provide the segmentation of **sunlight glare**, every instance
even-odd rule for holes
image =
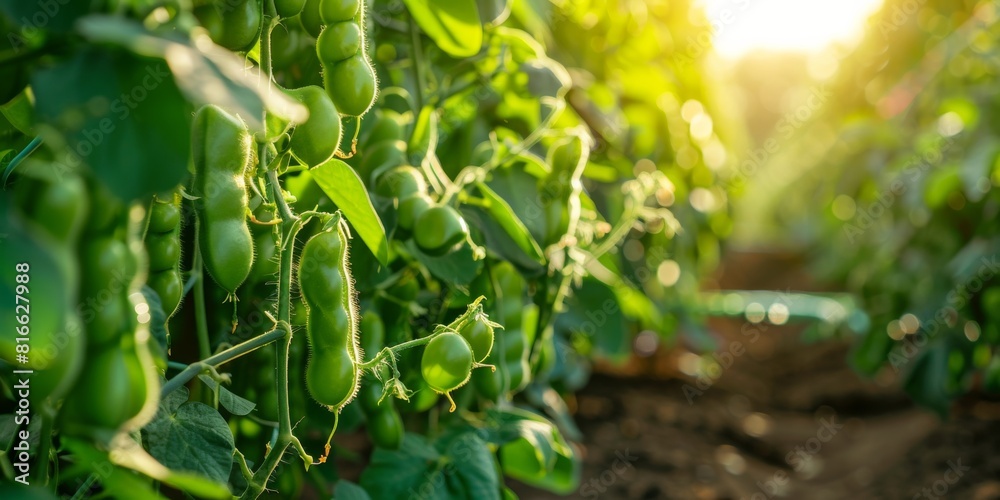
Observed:
[[[817,52],[834,42],[849,41],[861,35],[867,18],[881,6],[883,0],[840,0],[836,1],[794,0],[703,0],[706,15],[715,32],[715,50],[724,57],[735,58],[755,50]]]

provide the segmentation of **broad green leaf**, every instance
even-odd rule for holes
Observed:
[[[177,88],[162,60],[141,58],[123,51],[92,47],[79,52],[72,57],[38,71],[31,78],[37,101],[38,122],[45,124],[47,143],[67,148],[66,155],[55,159],[71,168],[85,162],[120,199],[132,200],[148,194],[166,190],[180,184],[186,175],[190,142],[190,122],[189,107]]]
[[[119,17],[92,15],[79,21],[79,31],[91,41],[116,44],[142,56],[164,60],[172,73],[175,83],[190,102],[196,105],[215,104],[242,118],[255,133],[265,133],[265,125],[262,120],[265,111],[291,121],[300,122],[307,117],[308,111],[300,104],[290,98],[261,76],[258,68],[247,68],[242,58],[214,44],[203,34],[200,39],[168,38],[147,31],[140,23]]]
[[[342,479],[336,482],[333,498],[336,500],[370,500],[371,497],[368,494],[362,487],[355,483]]]
[[[360,483],[373,498],[408,498],[416,494],[426,499],[445,498],[445,484],[440,462],[441,457],[437,450],[427,442],[425,437],[416,434],[406,433],[399,450],[375,449],[369,465],[362,473]],[[386,478],[393,478],[389,482]]]
[[[455,57],[469,57],[479,52],[483,41],[483,32],[478,11],[475,0],[403,0],[411,15],[425,33],[445,52]]]
[[[98,475],[105,493],[112,498],[147,499],[162,499],[160,495],[153,491],[148,480],[134,474],[128,469],[139,472],[153,479],[198,497],[217,499],[228,499],[233,496],[224,485],[190,473],[174,471],[166,467],[151,456],[137,443],[128,436],[119,436],[112,445],[111,452],[97,449],[89,442],[68,438],[64,436],[61,441],[64,446],[80,459],[81,464]]]
[[[454,437],[442,439],[438,444],[439,448],[444,445],[443,452],[448,460],[448,466],[452,468],[453,473],[445,475],[452,498],[461,497],[480,499],[500,499],[500,483],[492,454],[484,441],[472,432],[464,432]]]
[[[582,280],[581,284],[566,301],[566,312],[558,316],[556,320],[557,328],[583,334],[593,342],[599,354],[616,361],[623,361],[631,352],[629,338],[621,306],[614,291],[596,278],[588,276]]]
[[[312,176],[323,191],[338,207],[351,225],[382,265],[388,265],[388,244],[385,229],[371,201],[363,183],[354,170],[341,160],[334,158],[310,170]]]
[[[8,15],[10,20],[21,25],[22,28],[12,33],[5,33],[4,38],[16,52],[23,48],[21,44],[34,37],[42,28],[46,31],[61,33],[69,32],[78,20],[93,10],[102,3],[95,0],[53,1],[49,2],[33,1],[8,0],[0,2],[0,9]]]
[[[477,187],[487,204],[486,208],[497,223],[501,226],[524,253],[539,264],[544,264],[545,260],[542,249],[508,203],[484,183],[478,183]]]
[[[182,388],[173,392],[163,399],[155,419],[142,429],[149,453],[164,465],[172,470],[195,472],[219,483],[224,483],[228,480],[233,463],[232,456],[235,445],[231,431],[226,421],[214,408],[199,402],[189,402],[177,403],[187,398],[186,389]]]
[[[525,483],[562,495],[568,495],[574,492],[580,485],[580,476],[582,467],[581,460],[573,453],[563,453],[561,452],[556,454],[556,460],[551,470],[546,474],[539,478],[527,479],[520,479]]]
[[[507,202],[509,206],[517,217],[529,231],[533,238],[537,241],[544,238],[546,230],[542,194],[539,188],[539,177],[548,174],[547,170],[543,163],[536,157],[528,155],[522,155],[512,164],[494,169],[491,173],[492,178],[487,183],[490,189]]]

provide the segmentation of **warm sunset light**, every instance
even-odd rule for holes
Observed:
[[[882,4],[882,0],[846,0],[825,2],[793,0],[704,0],[707,17],[715,31],[715,49],[723,56],[736,57],[754,50],[807,51],[817,51],[834,42],[848,41],[861,35],[867,18]]]

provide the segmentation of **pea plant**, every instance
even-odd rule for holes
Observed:
[[[710,262],[728,228],[724,194],[707,165],[682,153],[723,147],[718,133],[693,141],[679,131],[682,105],[710,114],[708,95],[689,69],[680,87],[660,78],[681,71],[659,53],[636,54],[660,77],[647,89],[627,87],[634,58],[589,59],[572,42],[588,29],[609,53],[631,28],[683,30],[684,12],[656,2],[609,11],[604,2],[524,2],[501,0],[109,0],[25,2],[2,0],[0,160],[3,167],[2,295],[19,309],[4,318],[0,338],[2,377],[0,491],[14,495],[116,498],[310,496],[365,498],[511,498],[505,477],[561,494],[578,488],[581,456],[570,406],[593,357],[626,358],[634,330],[654,328],[668,335],[690,320],[669,289],[696,286],[699,258]],[[366,435],[373,451],[352,449],[348,435]],[[672,143],[656,144],[657,131],[673,129]]]

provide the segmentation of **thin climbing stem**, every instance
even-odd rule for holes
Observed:
[[[205,302],[204,277],[203,261],[199,246],[199,237],[196,231],[194,249],[194,260],[192,268],[192,276],[197,276],[197,280],[194,285],[193,290],[194,294],[196,330],[199,350],[199,357],[203,359],[208,358],[211,354],[211,349],[210,345],[207,321],[207,314]]]
[[[161,392],[161,398],[188,382],[201,373],[230,361],[271,343],[286,336],[288,329],[280,327],[250,339],[202,360],[189,365],[163,385]]]

